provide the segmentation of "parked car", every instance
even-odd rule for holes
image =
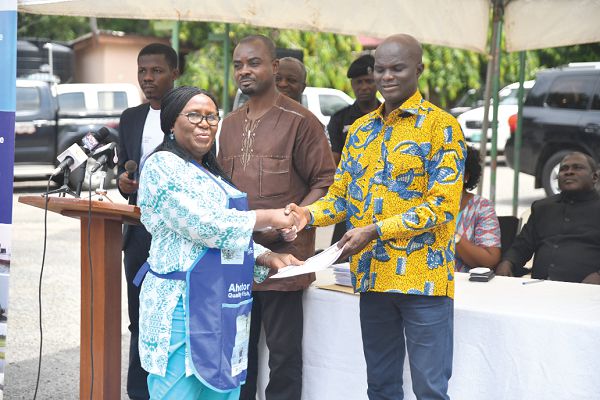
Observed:
[[[499,91],[498,123],[497,136],[497,149],[499,153],[504,152],[506,142],[510,136],[510,130],[508,122],[508,118],[517,112],[518,102],[517,96],[519,84],[515,82],[505,87]],[[466,140],[469,144],[479,148],[482,130],[485,107],[479,107],[460,114],[457,119],[463,131]],[[491,106],[489,112],[490,125],[488,132],[486,149],[490,152],[491,148],[492,127],[491,129],[492,110]],[[524,84],[525,94],[529,91],[533,85],[534,81],[526,81]]]
[[[140,104],[140,97],[135,86],[126,84],[115,85],[93,84],[73,84],[53,86],[44,81],[17,79],[16,84],[15,161],[14,175],[16,179],[44,178],[49,176],[51,172],[58,163],[57,156],[74,143],[79,143],[85,134],[91,131],[97,131],[102,127],[110,128],[109,141],[118,142],[117,129],[121,112],[126,108]],[[84,169],[76,169],[70,176],[71,187],[75,187]],[[99,176],[95,175],[91,185],[98,186]],[[113,171],[108,170],[107,183],[113,178]],[[90,181],[86,176],[85,185]],[[131,87],[136,90],[131,92]]]
[[[316,87],[306,87],[302,96],[302,104],[310,110],[320,121],[326,127],[330,118],[334,113],[354,102],[352,98],[345,93],[337,89]],[[248,101],[248,96],[243,94],[238,88],[232,109],[235,110]]]
[[[600,161],[600,62],[592,63],[572,63],[564,67],[540,71],[537,75],[535,83],[524,104],[522,130],[522,146],[520,154],[520,171],[535,176],[535,188],[543,187],[548,195],[558,193],[557,173],[560,161],[568,152],[581,151]],[[514,137],[510,136],[506,146],[505,153],[508,165],[512,167],[514,163]]]
[[[482,89],[477,89],[471,88],[466,91],[456,102],[453,107],[448,110],[449,113],[455,117],[457,117],[461,114],[474,108],[483,106]]]
[[[80,113],[86,115],[101,113],[104,115],[119,115],[127,108],[141,104],[140,92],[134,84],[120,83],[78,83],[76,84],[61,84],[57,85],[58,100],[61,114],[72,114]]]

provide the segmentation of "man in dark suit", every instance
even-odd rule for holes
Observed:
[[[135,205],[137,201],[138,179],[139,174],[136,170],[131,180],[124,166],[127,161],[134,160],[141,172],[145,160],[163,140],[164,135],[160,126],[160,114],[161,100],[164,94],[174,87],[174,83],[179,74],[176,52],[169,46],[158,43],[148,45],[141,50],[137,58],[138,68],[137,75],[139,84],[148,102],[125,110],[121,116],[119,130],[120,134],[118,176],[117,182],[120,193],[128,200],[129,204]],[[151,236],[142,225],[125,225],[123,245],[125,270],[128,295],[129,328],[131,335],[127,384],[127,393],[131,399],[149,399],[147,385],[147,372],[142,369],[139,356],[138,346],[139,288],[133,285],[133,280],[139,269],[145,262],[148,256],[151,240]]]
[[[536,201],[531,206],[531,214],[521,231],[494,271],[497,275],[510,276],[517,270],[522,270],[526,262],[534,255],[531,278],[594,284],[600,284],[600,196],[595,187],[599,179],[598,166],[595,160],[588,155],[580,152],[573,152],[566,155],[560,163],[558,175],[559,194]]]

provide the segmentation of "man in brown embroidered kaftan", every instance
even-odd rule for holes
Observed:
[[[230,114],[223,120],[218,158],[221,165],[237,187],[248,195],[250,209],[276,208],[283,207],[294,201],[307,205],[323,196],[333,181],[335,167],[323,128],[318,119],[301,105],[278,92],[275,85],[275,78],[278,68],[273,41],[263,36],[252,36],[242,39],[235,49],[233,55],[234,76],[240,90],[251,98],[246,104]],[[269,353],[270,379],[265,392],[267,400],[300,400],[302,381],[302,292],[315,279],[312,273],[291,278],[272,280],[254,286],[247,383],[242,387],[241,399],[255,399],[258,358],[257,347],[261,324],[264,326]],[[301,231],[293,242],[285,242],[276,230],[254,233],[254,240],[276,252],[287,252],[303,260],[314,254],[315,230]]]

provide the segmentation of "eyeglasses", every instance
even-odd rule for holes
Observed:
[[[203,115],[199,113],[195,112],[190,112],[188,113],[182,113],[178,114],[186,116],[189,122],[196,125],[201,123],[204,119],[210,126],[217,126],[219,121],[219,116],[215,114]]]

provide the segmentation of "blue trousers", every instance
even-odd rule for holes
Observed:
[[[453,341],[453,299],[443,296],[432,296],[410,295],[395,293],[365,292],[360,295],[360,316],[364,354],[366,359],[368,387],[367,393],[370,400],[400,400],[404,398],[403,385],[403,369],[405,352],[408,351],[413,390],[418,400],[448,400],[448,384],[452,371]]]
[[[151,400],[239,400],[240,387],[228,393],[222,393],[216,392],[207,387],[193,375],[186,377],[185,364],[185,350],[186,346],[185,323],[185,315],[181,298],[173,313],[171,337],[167,368],[165,377],[149,373],[147,382]]]

